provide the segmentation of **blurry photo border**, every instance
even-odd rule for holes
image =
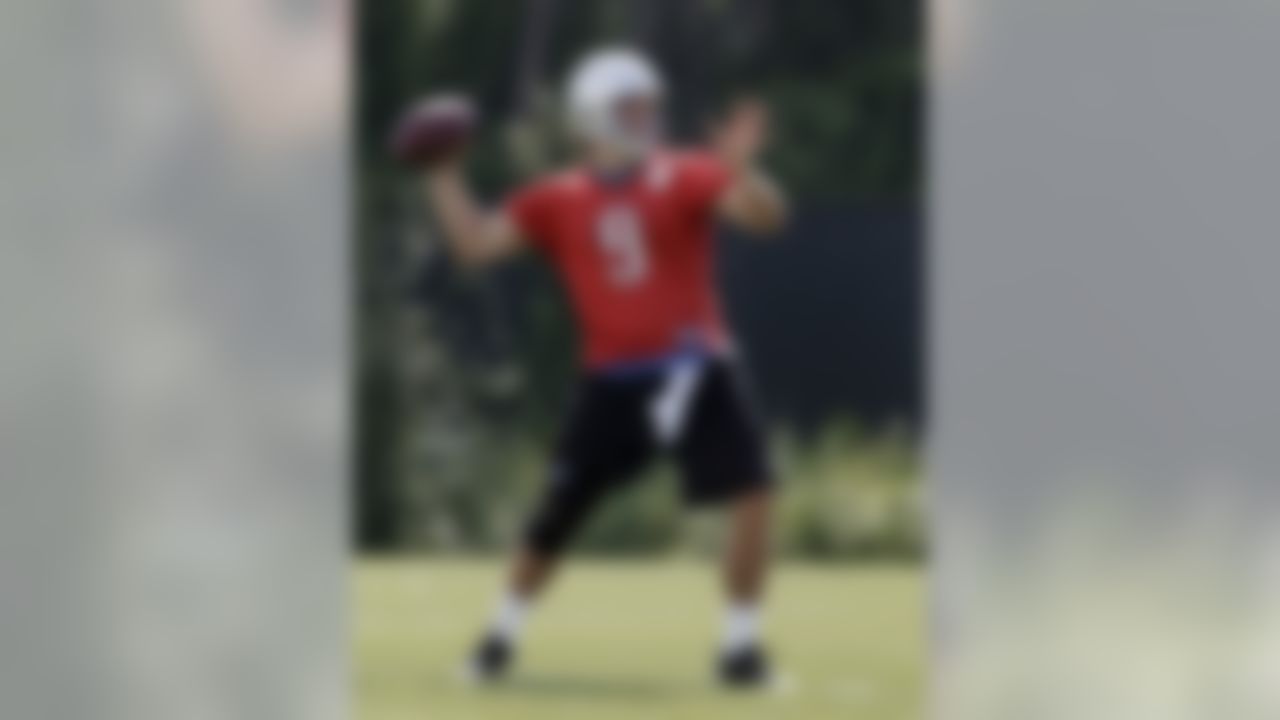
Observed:
[[[0,608],[0,715],[17,718],[337,718],[347,715],[346,578],[347,562],[348,206],[349,8],[345,2],[280,3],[257,0],[112,1],[6,4],[0,13],[5,101],[0,199],[0,310],[7,331],[0,379],[1,555],[5,579]]]
[[[932,17],[930,366],[932,527],[936,548],[932,597],[934,715],[945,719],[1060,718],[1177,720],[1276,717],[1280,710],[1277,620],[1277,492],[1280,343],[1274,330],[1278,298],[1275,193],[1280,173],[1280,98],[1261,89],[1280,59],[1280,6],[1246,0],[1139,2],[935,0]]]

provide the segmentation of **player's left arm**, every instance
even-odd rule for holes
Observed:
[[[725,220],[751,233],[763,236],[775,235],[785,226],[788,214],[788,204],[782,189],[758,164],[759,156],[767,143],[769,119],[767,107],[759,100],[749,99],[737,103],[713,134],[712,146],[728,174],[727,183],[717,202],[718,213]]]

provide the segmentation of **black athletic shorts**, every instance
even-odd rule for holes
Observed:
[[[530,523],[527,539],[534,548],[548,552],[560,550],[601,498],[635,478],[658,454],[669,454],[679,466],[683,498],[692,506],[717,504],[772,485],[773,477],[765,437],[739,367],[729,360],[708,359],[680,363],[664,370],[620,376],[604,374],[587,375],[580,383],[553,462],[547,490]]]

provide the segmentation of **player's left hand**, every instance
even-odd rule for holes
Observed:
[[[751,166],[765,147],[768,141],[770,119],[768,107],[763,101],[755,97],[748,97],[735,102],[724,117],[713,129],[711,137],[711,146],[725,163],[735,169],[743,169]]]

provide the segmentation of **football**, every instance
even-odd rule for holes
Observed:
[[[415,103],[398,120],[390,138],[390,149],[393,156],[401,162],[413,167],[428,167],[453,156],[462,150],[473,133],[477,120],[477,115],[473,103],[465,96],[458,94],[441,94],[427,97]]]

